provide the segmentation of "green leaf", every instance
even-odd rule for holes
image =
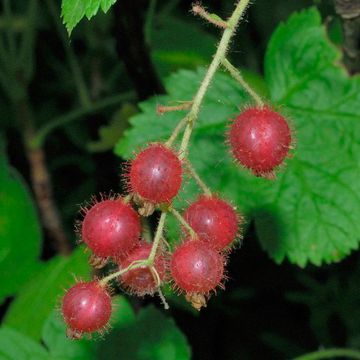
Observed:
[[[45,349],[39,344],[32,339],[26,336],[15,330],[8,327],[2,327],[0,330],[0,358],[6,360],[50,360],[50,357]]]
[[[45,345],[48,349],[53,360],[80,360],[85,359],[89,360],[96,359],[94,350],[95,344],[87,339],[84,339],[75,341],[71,340],[66,337],[66,326],[61,317],[60,313],[54,309],[47,319],[42,330],[42,339]]]
[[[217,74],[206,95],[199,118],[191,139],[189,157],[196,170],[209,186],[227,199],[233,201],[249,220],[255,219],[256,229],[263,247],[276,262],[281,263],[286,256],[292,263],[304,266],[309,262],[318,265],[338,261],[358,247],[360,236],[360,184],[359,180],[360,168],[360,108],[360,78],[348,76],[339,63],[340,53],[329,41],[317,10],[312,8],[292,16],[286,24],[280,25],[270,41],[265,61],[266,79],[273,105],[289,118],[295,130],[296,149],[284,168],[279,170],[275,181],[254,177],[247,171],[234,165],[224,141],[227,124],[250,100],[232,79],[222,74]],[[133,151],[145,146],[148,142],[167,139],[184,113],[168,113],[161,117],[155,114],[156,103],[167,104],[177,100],[188,100],[193,97],[204,75],[204,70],[196,71],[180,71],[168,78],[165,84],[169,94],[140,104],[141,113],[131,119],[132,128],[127,130],[116,146],[115,153],[126,158],[131,157]],[[197,195],[195,183],[186,179],[184,188],[174,203],[180,209]],[[178,235],[173,226],[168,233],[173,238],[169,241],[178,241]]]
[[[161,360],[183,360],[190,359],[190,349],[185,337],[176,326],[173,319],[167,317],[160,311],[151,306],[140,310],[135,322],[128,326],[113,330],[106,338],[104,342],[99,343],[98,354],[98,359],[118,359],[121,353],[121,360],[148,360],[152,359]]]
[[[100,127],[99,132],[99,140],[95,141],[92,141],[87,144],[87,149],[92,152],[100,152],[109,150],[113,148],[117,141],[124,131],[128,126],[128,119],[132,116],[138,112],[135,106],[129,103],[125,103],[113,116],[108,125]]]
[[[303,265],[308,261],[320,266],[322,261],[329,262],[340,260],[354,249],[358,248],[360,236],[360,184],[359,180],[360,168],[360,145],[357,140],[360,136],[360,77],[348,77],[343,67],[338,64],[341,54],[329,41],[317,9],[312,9],[293,15],[285,25],[281,25],[273,36],[268,48],[265,64],[266,79],[270,90],[272,100],[280,105],[284,104],[295,125],[295,133],[297,145],[295,156],[272,189],[267,206],[268,213],[257,219],[257,227],[263,246],[279,262],[287,255],[291,261]],[[276,230],[280,233],[276,236]]]
[[[5,147],[0,137],[0,276],[1,280],[0,295],[0,304],[5,297],[15,295],[21,286],[30,279],[33,274],[39,267],[40,263],[38,259],[41,250],[42,236],[35,207],[26,184],[16,170],[8,166],[5,154]]]
[[[87,263],[87,257],[82,246],[67,257],[57,256],[45,263],[37,274],[33,275],[31,280],[22,287],[18,297],[12,303],[4,319],[4,323],[37,340],[41,339],[41,331],[44,323],[51,312],[60,302],[61,297],[64,295],[65,289],[74,284],[74,273],[79,278],[87,279],[89,276],[89,267]]]
[[[88,20],[97,14],[100,8],[105,13],[109,10],[112,5],[117,1],[115,0],[62,0],[62,13],[63,21],[66,27],[69,34],[70,35],[75,26],[79,23],[82,18],[86,16]]]

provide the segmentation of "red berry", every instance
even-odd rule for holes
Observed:
[[[101,286],[95,281],[90,282],[80,282],[68,290],[63,299],[62,306],[62,313],[65,321],[69,329],[68,333],[76,334],[81,336],[82,333],[89,333],[103,329],[109,321],[111,314],[111,297],[105,288]]]
[[[208,242],[218,250],[222,250],[234,240],[236,236],[238,228],[238,218],[234,209],[225,201],[215,197],[201,196],[198,200],[191,204],[184,214],[185,219],[199,237],[200,240]]]
[[[140,296],[147,294],[153,294],[156,290],[158,286],[153,273],[151,271],[148,266],[145,266],[128,271],[118,279],[129,291]],[[133,262],[139,260],[146,260],[149,256],[151,251],[152,245],[142,241],[141,244],[132,251],[120,264],[121,268],[124,269],[129,266]],[[163,255],[160,254],[155,257],[154,267],[159,275],[160,282],[164,280],[166,272],[166,262]]]
[[[210,247],[204,242],[197,240],[190,240],[184,242],[177,248],[172,256],[170,265],[172,277],[176,286],[187,293],[198,293],[207,294],[216,288],[220,284],[223,277],[224,269],[224,259],[222,255],[214,249]]]
[[[235,120],[231,126],[229,134],[229,140],[234,157],[244,166],[250,169],[257,175],[261,175],[271,173],[274,168],[281,164],[287,155],[291,144],[291,131],[284,117],[267,107],[261,108],[250,108],[242,112]]]
[[[98,203],[91,207],[86,214],[82,224],[82,239],[93,252],[96,255],[100,257],[106,257],[110,256],[115,257],[128,252],[138,244],[141,228],[139,216],[136,212],[130,205],[125,203],[122,199],[116,199],[114,200],[105,200]]]
[[[153,144],[138,154],[131,165],[129,176],[130,186],[131,190],[142,198],[150,202],[155,203],[170,202],[177,194],[181,186],[182,178],[182,167],[181,162],[176,154],[172,150],[161,144]]]

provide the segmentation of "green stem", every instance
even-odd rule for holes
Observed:
[[[192,239],[196,239],[197,238],[197,234],[196,233],[188,223],[176,209],[172,208],[169,209],[169,210],[175,217],[180,223],[182,225],[187,229]]]
[[[78,119],[82,118],[86,115],[97,112],[113,105],[115,105],[132,98],[134,94],[133,92],[128,92],[113,96],[100,100],[85,108],[81,108],[55,118],[39,129],[32,142],[32,147],[37,147],[42,145],[49,134],[56,129]]]
[[[184,158],[186,155],[186,151],[194,125],[199,113],[202,102],[209,86],[218,68],[225,57],[227,52],[230,41],[234,34],[236,27],[248,5],[250,0],[240,0],[237,4],[235,9],[228,21],[228,27],[224,31],[216,52],[204,78],[193,100],[193,104],[188,115],[188,123],[186,127],[180,148],[180,157]]]
[[[80,101],[83,107],[88,107],[91,103],[89,92],[87,86],[85,82],[81,68],[67,36],[65,30],[60,21],[60,17],[58,13],[54,4],[53,0],[47,0],[47,5],[52,16],[58,32],[63,44],[69,63],[72,73],[73,73],[75,82],[79,96]]]
[[[195,170],[192,165],[188,160],[186,163],[186,164],[189,171],[191,175],[197,183],[202,191],[204,192],[204,194],[210,197],[212,195],[211,191],[201,179]]]
[[[188,121],[187,116],[186,116],[178,123],[170,137],[166,143],[167,147],[171,147],[173,143],[176,139],[180,133],[184,128],[187,125]]]
[[[167,214],[167,212],[162,212],[160,216],[159,222],[157,228],[152,247],[150,254],[148,258],[149,263],[151,266],[154,262],[154,261],[156,254],[157,249],[160,243],[160,241],[163,235],[163,231]]]
[[[327,359],[337,357],[344,357],[352,359],[360,359],[360,351],[350,349],[334,348],[332,349],[320,350],[315,352],[309,353],[295,358],[292,360],[314,360]]]
[[[239,70],[237,70],[226,58],[222,60],[222,64],[224,67],[230,74],[245,90],[254,100],[259,107],[263,107],[264,104],[261,98],[250,86],[244,79]]]
[[[146,266],[150,266],[148,264],[148,260],[139,260],[133,262],[127,267],[109,275],[103,278],[99,281],[99,283],[101,286],[105,286],[108,282],[118,277],[131,270]]]
[[[145,41],[148,46],[151,46],[152,34],[153,23],[157,2],[157,0],[150,0],[150,3],[148,8],[144,26],[144,31]]]

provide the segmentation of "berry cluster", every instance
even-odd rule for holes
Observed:
[[[68,327],[68,337],[79,338],[85,333],[105,330],[111,316],[111,298],[109,281],[115,278],[123,289],[138,296],[153,295],[158,291],[162,297],[161,286],[170,282],[175,290],[185,294],[186,299],[198,310],[206,304],[207,299],[218,287],[222,288],[225,275],[226,256],[234,246],[235,239],[241,237],[240,230],[243,219],[228,202],[212,194],[205,186],[191,167],[191,171],[204,191],[181,215],[172,207],[171,202],[181,188],[184,169],[189,162],[180,159],[179,155],[168,145],[154,142],[138,154],[130,164],[125,176],[129,191],[128,197],[113,196],[94,203],[84,211],[84,218],[79,227],[81,239],[91,251],[90,264],[96,268],[102,268],[110,261],[118,267],[118,271],[101,279],[95,279],[89,282],[79,282],[68,291],[64,297],[62,307],[63,316]],[[281,164],[288,153],[291,142],[291,133],[286,121],[281,115],[267,107],[255,108],[244,110],[232,123],[228,135],[228,139],[233,155],[243,166],[252,170],[254,174],[268,177],[275,167]],[[158,227],[153,244],[141,239],[141,215],[148,216],[156,209],[161,210],[162,214],[173,213],[180,222],[183,235],[173,253],[164,248],[163,223]]]
[[[255,175],[267,178],[274,178],[276,169],[283,163],[291,147],[292,135],[286,119],[267,105],[244,80],[241,73],[225,58],[229,43],[248,4],[249,0],[239,0],[233,13],[227,21],[211,15],[198,3],[193,6],[193,13],[223,29],[223,35],[202,83],[192,101],[186,101],[176,106],[158,106],[158,114],[173,111],[190,110],[178,124],[166,143],[154,142],[139,153],[129,165],[125,177],[129,194],[124,198],[116,196],[96,202],[86,210],[79,231],[82,240],[92,252],[89,263],[96,268],[102,268],[110,261],[117,267],[116,271],[100,279],[96,278],[89,282],[79,282],[65,294],[62,305],[62,313],[68,328],[68,335],[73,338],[105,329],[111,316],[111,298],[109,282],[116,279],[119,286],[130,293],[139,296],[159,294],[166,308],[167,303],[160,289],[164,284],[171,283],[174,290],[184,294],[186,299],[198,310],[205,306],[210,295],[223,286],[227,256],[240,236],[243,219],[227,201],[212,193],[200,178],[186,158],[190,137],[199,113],[202,102],[211,81],[219,67],[223,66],[252,97],[257,105],[249,107],[234,119],[227,134],[227,142],[236,161]],[[203,192],[181,215],[171,204],[182,188],[183,176],[186,168]],[[180,222],[182,234],[174,251],[165,247],[164,225],[168,214],[173,215]],[[153,240],[148,242],[142,236],[141,216],[150,216],[156,210],[160,211],[159,221]],[[178,150],[174,144],[177,137],[183,131],[183,136]]]

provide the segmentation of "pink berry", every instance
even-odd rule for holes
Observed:
[[[141,296],[148,294],[152,294],[156,291],[158,284],[151,270],[146,266],[142,266],[142,267],[131,270],[127,272],[118,279],[124,287],[128,289],[132,293]],[[139,260],[146,260],[149,256],[151,251],[152,245],[142,241],[138,247],[137,247],[120,263],[121,269],[125,269],[127,267],[133,262]],[[160,283],[164,280],[166,272],[166,261],[163,255],[159,254],[155,257],[154,267],[159,277]]]
[[[100,257],[116,257],[127,253],[138,244],[140,235],[141,228],[139,216],[132,207],[121,199],[115,199],[113,200],[105,200],[96,204],[88,210],[83,221],[81,231],[82,235],[82,239],[93,252],[96,255]]]
[[[68,334],[77,334],[78,338],[83,333],[89,333],[104,329],[110,319],[112,306],[111,305],[111,297],[105,288],[101,286],[95,281],[90,282],[80,282],[78,283],[68,290],[63,299],[62,306],[62,313],[65,321],[68,327]]]
[[[187,293],[196,293],[207,294],[221,284],[224,271],[224,258],[221,254],[204,242],[197,240],[190,240],[184,242],[177,248],[172,256],[170,266],[171,270],[171,274],[176,286]]]
[[[208,242],[218,250],[222,250],[234,240],[237,234],[239,219],[234,209],[226,202],[216,197],[200,196],[199,199],[191,204],[184,214],[184,218],[196,233],[200,240]]]
[[[283,162],[289,151],[291,143],[291,131],[285,118],[278,113],[270,109],[269,107],[257,108],[252,107],[242,112],[235,120],[232,124],[228,135],[233,155],[243,166],[250,169],[258,176],[269,174],[279,165]]]
[[[181,162],[175,153],[164,145],[157,143],[151,145],[141,152],[138,155],[132,162],[129,174],[130,189],[142,198],[153,203],[157,203],[170,202],[178,193],[181,186],[182,178],[182,167]]]

